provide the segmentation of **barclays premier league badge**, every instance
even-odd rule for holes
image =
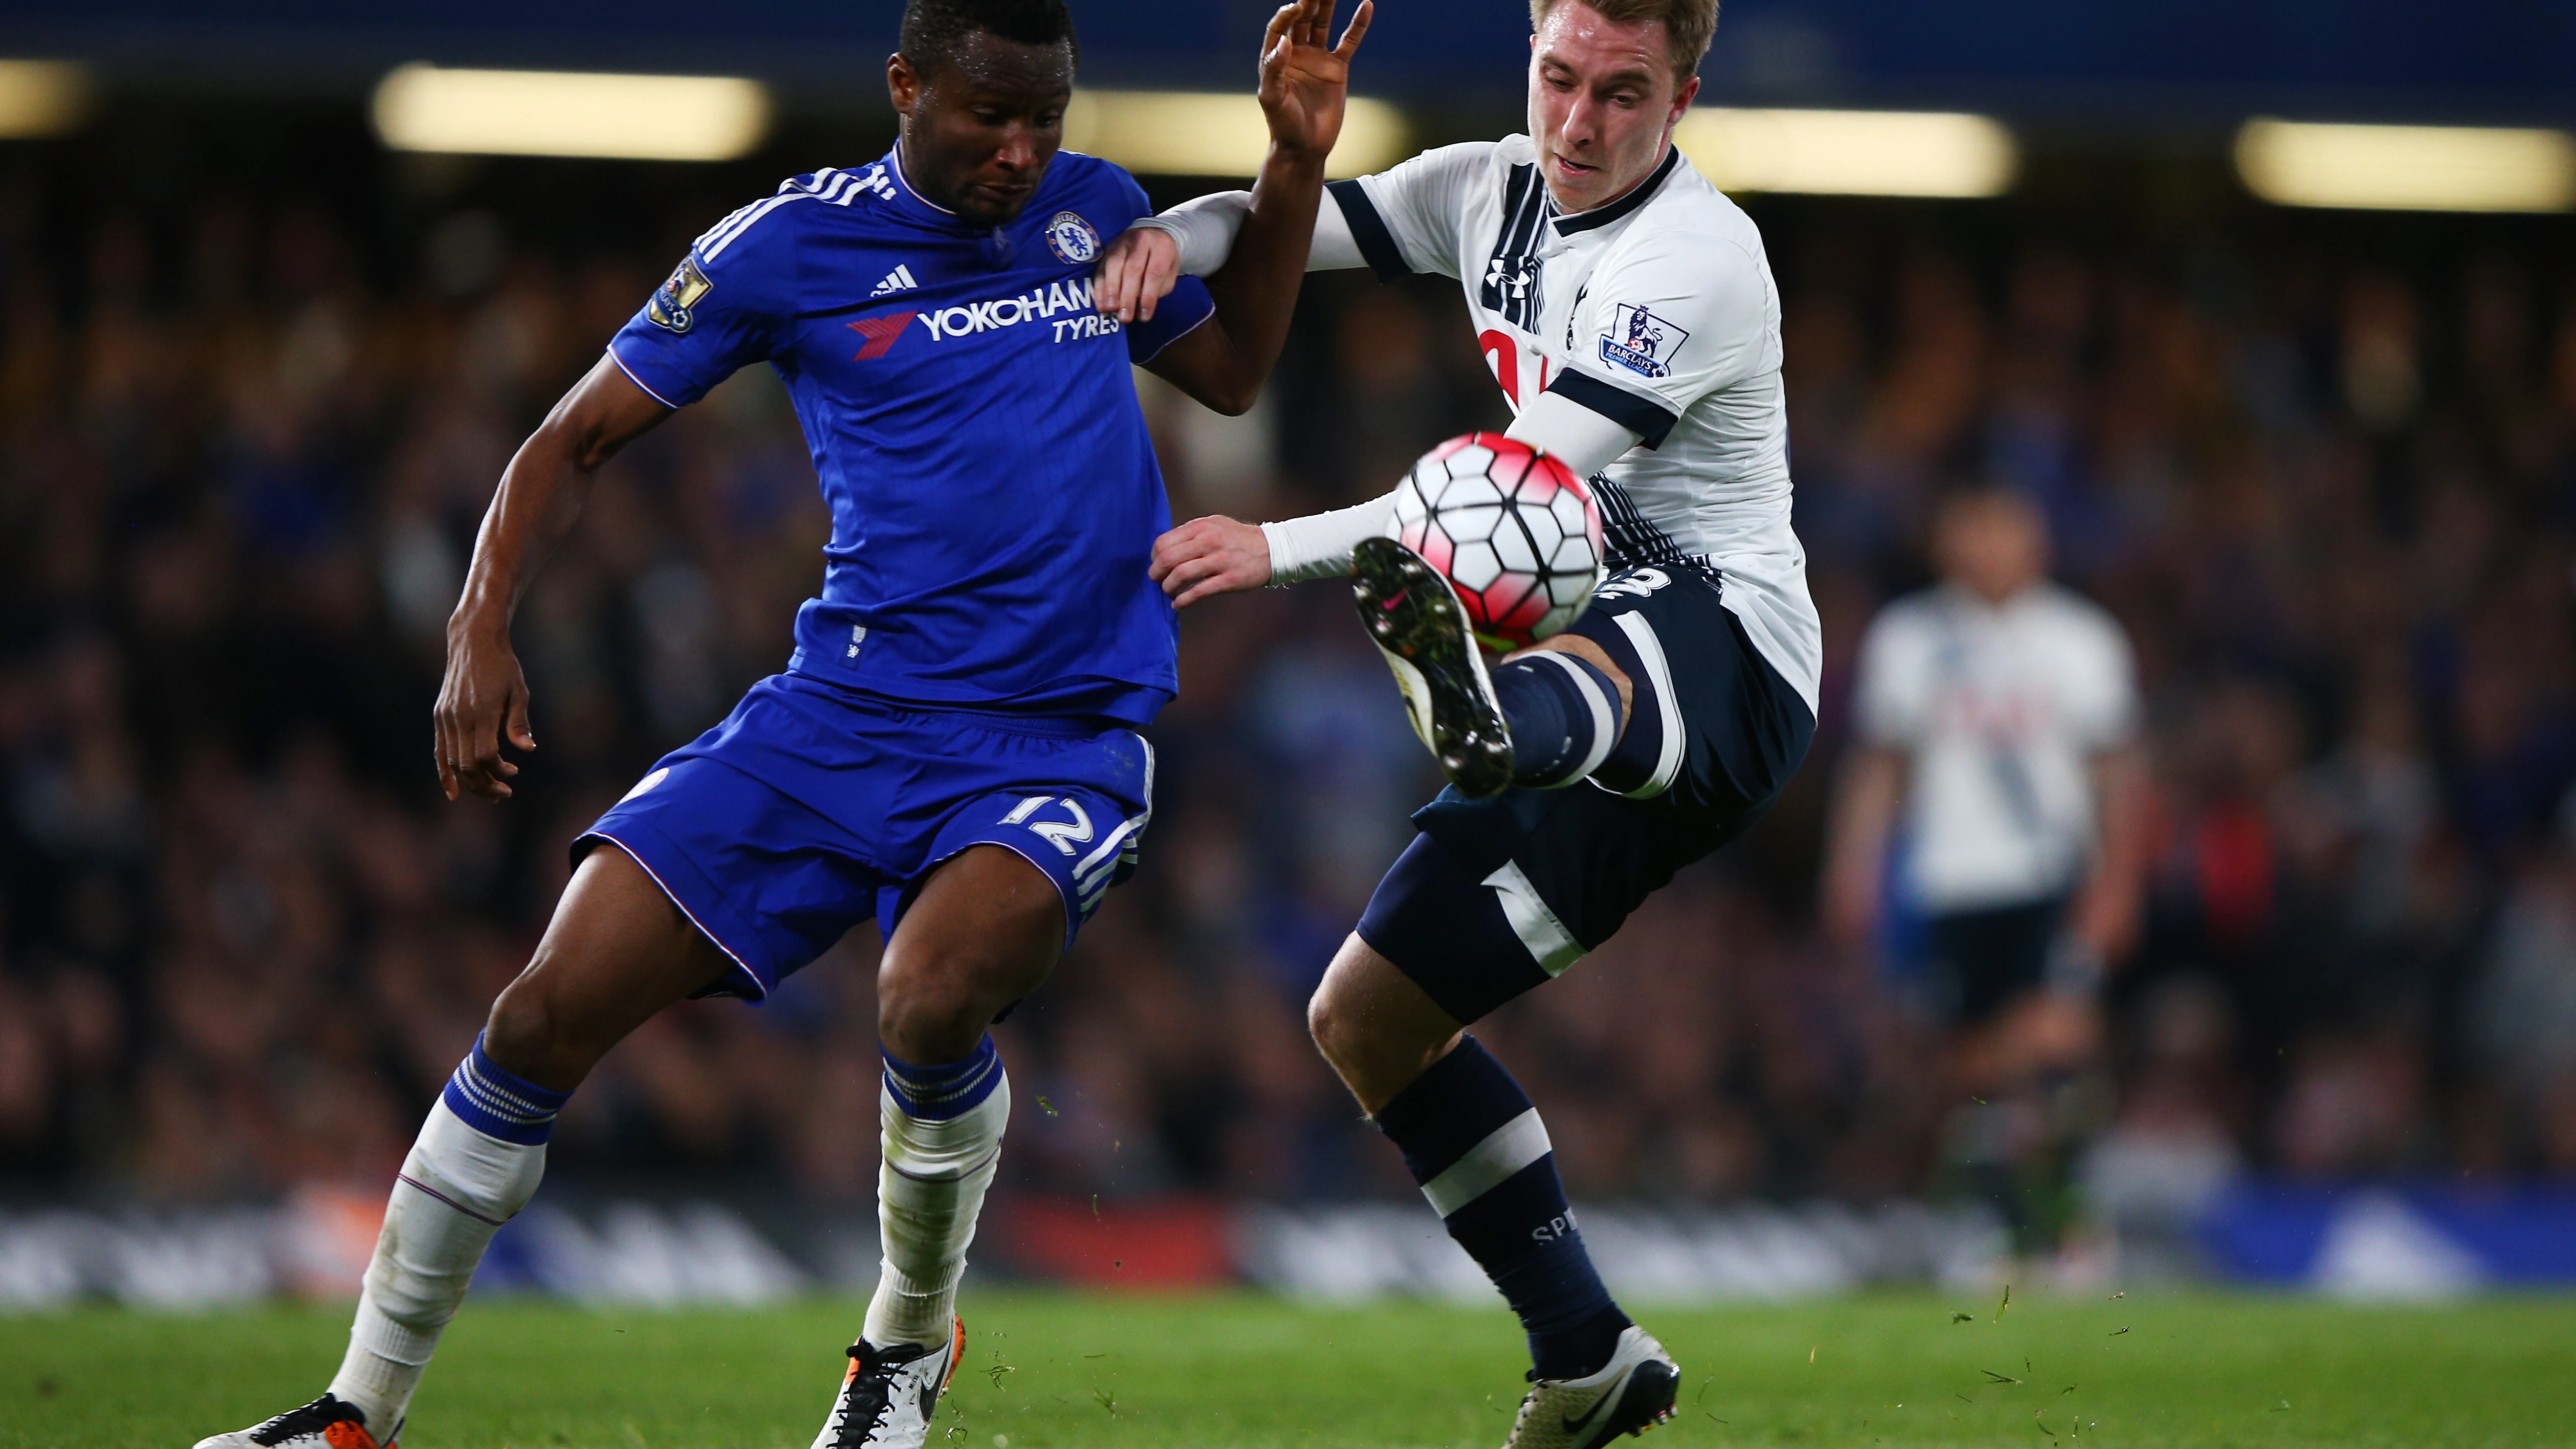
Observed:
[[[694,323],[693,307],[711,290],[711,282],[691,255],[684,259],[668,280],[653,295],[646,307],[646,317],[654,324],[674,333],[686,334]]]
[[[1628,304],[1616,304],[1614,329],[1599,340],[1601,360],[1651,378],[1669,377],[1671,361],[1688,339],[1688,331],[1652,314],[1646,307]]]
[[[1056,213],[1045,226],[1044,235],[1049,248],[1060,261],[1069,264],[1088,264],[1098,256],[1099,238],[1093,227],[1081,216],[1070,211]]]

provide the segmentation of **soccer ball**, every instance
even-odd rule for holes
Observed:
[[[1600,514],[1588,487],[1555,458],[1499,434],[1479,432],[1447,441],[1421,458],[1397,490],[1392,535],[1450,581],[1478,635],[1497,649],[1519,648],[1561,632],[1581,617],[1603,575],[1604,539]]]

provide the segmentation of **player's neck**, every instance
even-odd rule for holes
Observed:
[[[1571,218],[1618,205],[1643,188],[1651,185],[1664,170],[1664,164],[1673,149],[1668,135],[1664,146],[1656,152],[1653,163],[1645,167],[1632,182],[1615,193],[1589,206],[1578,209],[1571,207],[1558,195],[1553,182],[1548,182],[1549,197],[1560,217]]]
[[[915,199],[944,215],[954,217],[958,215],[953,207],[942,203],[925,192],[914,179],[918,173],[910,166],[906,154],[906,140],[899,136],[893,151],[893,162],[898,184]]]
[[[1998,610],[2006,609],[2027,597],[2043,583],[2043,579],[2034,578],[2020,581],[1999,591],[1964,580],[1952,579],[1949,584],[1963,597],[1987,609]]]

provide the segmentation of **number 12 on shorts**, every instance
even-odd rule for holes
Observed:
[[[1078,801],[1072,798],[1041,795],[1026,798],[1002,819],[1002,824],[1022,825],[1069,857],[1075,855],[1077,846],[1092,841],[1095,833],[1093,823]],[[1032,822],[1031,817],[1051,803],[1060,804],[1072,817],[1070,822],[1048,820]]]

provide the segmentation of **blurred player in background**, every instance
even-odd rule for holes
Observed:
[[[1855,951],[1875,948],[1889,893],[1925,919],[1924,1002],[1946,1030],[1953,1109],[1946,1148],[1963,1187],[2002,1206],[2024,1255],[2058,1248],[2071,1216],[2070,1159],[2100,1102],[2085,1086],[2096,1057],[2097,994],[2107,967],[2131,946],[2141,915],[2143,862],[2136,681],[2129,641],[2106,611],[2047,580],[2047,525],[2029,500],[1997,489],[1958,493],[1941,508],[1933,533],[1939,585],[1891,603],[1872,621],[1858,656],[1855,739],[1839,786],[1827,856],[1827,930]]]
[[[1674,1405],[1677,1365],[1606,1293],[1569,1210],[1546,1129],[1515,1079],[1462,1027],[1570,968],[1678,870],[1752,827],[1800,764],[1812,734],[1821,653],[1802,549],[1791,528],[1778,298],[1758,230],[1670,144],[1717,24],[1717,0],[1533,0],[1527,135],[1433,150],[1381,174],[1330,186],[1307,266],[1459,278],[1484,352],[1517,416],[1508,433],[1591,479],[1605,518],[1610,572],[1588,613],[1568,631],[1485,672],[1454,595],[1404,586],[1410,554],[1388,537],[1393,494],[1350,509],[1260,527],[1216,517],[1187,523],[1157,545],[1155,571],[1178,604],[1265,584],[1350,576],[1424,738],[1507,739],[1507,777],[1450,764],[1452,787],[1414,817],[1422,832],[1390,871],[1316,993],[1309,1014],[1318,1046],[1402,1156],[1451,1235],[1484,1267],[1528,1331],[1532,1385],[1509,1437],[1513,1449],[1585,1449],[1660,1421]],[[1105,300],[1142,317],[1176,273],[1210,273],[1227,258],[1251,198],[1240,192],[1202,198],[1115,243],[1101,275]]]
[[[200,1447],[388,1445],[491,1236],[536,1190],[553,1119],[599,1058],[649,1017],[685,997],[758,998],[872,915],[888,937],[880,973],[883,1272],[818,1449],[918,1449],[963,1340],[952,1305],[978,1211],[997,1164],[1010,1095],[987,1026],[1041,981],[1110,885],[1130,871],[1151,809],[1152,752],[1139,733],[1177,688],[1173,612],[1147,571],[1169,513],[1129,371],[1141,363],[1223,411],[1248,408],[1282,344],[1366,6],[1333,50],[1328,0],[1282,8],[1265,38],[1259,91],[1273,140],[1235,265],[1133,328],[1099,312],[1089,289],[1101,245],[1146,211],[1144,192],[1114,165],[1057,151],[1076,60],[1072,23],[1061,0],[911,0],[887,74],[901,139],[880,162],[796,178],[714,226],[511,462],[484,522],[464,597],[453,616],[435,752],[445,790],[506,799],[519,769],[501,747],[535,748],[509,621],[542,558],[574,523],[595,472],[619,448],[745,365],[769,361],[787,381],[834,521],[822,593],[801,609],[788,670],[757,685],[724,723],[664,760],[577,842],[577,870],[529,967],[503,992],[408,1157],[390,1201],[342,1369],[317,1401]]]

